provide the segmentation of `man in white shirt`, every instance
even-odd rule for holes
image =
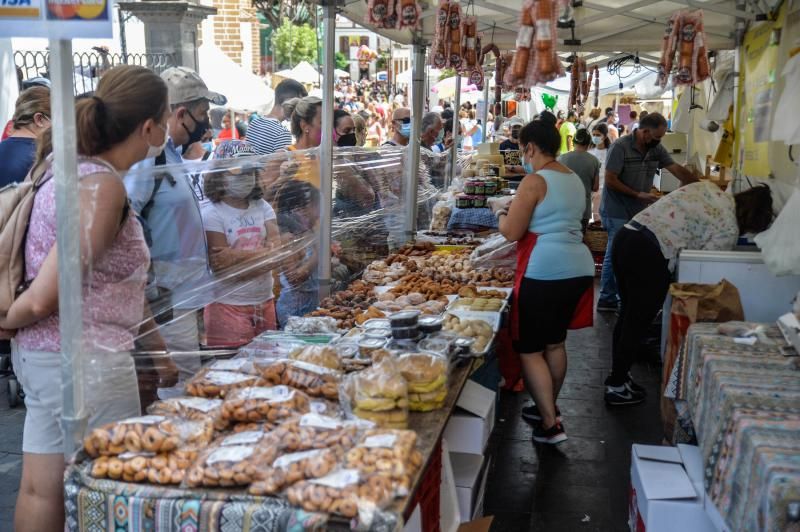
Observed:
[[[268,116],[255,118],[249,125],[247,133],[248,144],[260,155],[268,155],[285,148],[293,143],[291,133],[283,126],[282,121],[291,119],[284,114],[283,103],[294,98],[301,98],[307,96],[307,92],[303,85],[294,80],[287,79],[280,82],[275,90],[275,104]]]

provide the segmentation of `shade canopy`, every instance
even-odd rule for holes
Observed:
[[[216,46],[209,43],[204,43],[198,48],[199,72],[209,89],[224,95],[227,99],[226,108],[242,111],[256,111],[266,113],[271,109],[274,103],[274,91],[259,77],[237,64]]]

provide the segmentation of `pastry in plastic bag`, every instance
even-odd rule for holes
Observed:
[[[373,422],[380,427],[395,428],[406,428],[408,420],[408,391],[406,382],[391,359],[386,359],[359,373],[352,374],[350,383],[345,387],[351,400],[352,411],[355,416]]]
[[[226,425],[221,418],[221,408],[223,401],[220,399],[210,399],[199,397],[177,397],[158,401],[149,406],[147,410],[149,414],[172,416],[177,416],[188,419],[199,420],[203,420],[209,417],[214,423],[214,428],[218,430],[224,430]]]
[[[145,452],[139,453],[124,453],[118,456],[100,456],[92,462],[90,473],[94,478],[106,478],[128,482],[145,482],[160,485],[180,484],[184,480],[186,472],[196,458],[198,453],[194,451],[174,451],[176,452],[158,454]]]
[[[257,479],[259,472],[267,469],[277,454],[275,446],[256,444],[243,444],[241,445],[221,445],[213,447],[202,453],[187,473],[185,484],[189,487],[220,487],[247,486]]]
[[[360,429],[356,423],[314,413],[309,413],[286,421],[273,431],[273,434],[280,443],[282,449],[292,452],[314,449],[320,449],[338,446],[346,450],[351,448],[355,443]]]
[[[224,398],[227,393],[233,390],[250,386],[257,386],[263,383],[259,377],[238,372],[214,370],[205,367],[186,383],[186,392],[193,396],[211,398]]]
[[[302,480],[324,477],[333,471],[338,465],[342,449],[330,448],[332,449],[317,449],[281,455],[277,457],[266,471],[259,473],[259,480],[250,485],[249,493],[260,496],[277,494],[285,487]]]
[[[232,392],[224,402],[222,408],[222,419],[228,423],[242,422],[247,423],[257,423],[262,422],[277,423],[294,415],[306,413],[310,410],[309,399],[303,392],[281,385],[270,387],[256,387],[246,388]]]
[[[262,377],[269,383],[275,385],[286,385],[301,390],[314,397],[323,397],[331,399],[338,399],[338,389],[341,373],[327,368],[294,360],[281,360],[261,368]]]
[[[297,482],[286,490],[286,495],[290,503],[311,512],[322,512],[340,515],[350,518],[358,516],[365,522],[369,522],[374,512],[387,506],[395,496],[391,479],[385,476],[363,474],[356,469],[342,469],[322,478]]]
[[[339,355],[333,347],[325,345],[310,345],[300,348],[294,349],[289,355],[290,359],[299,361],[335,370],[339,370],[341,365]]]
[[[345,466],[349,468],[355,468],[366,474],[379,474],[387,476],[393,480],[398,495],[405,495],[410,488],[414,477],[422,464],[422,454],[415,448],[417,437],[416,432],[409,430],[373,429],[365,432],[358,445],[347,452],[345,459]]]
[[[203,420],[190,420],[175,417],[171,418],[157,415],[148,415],[124,420],[108,424],[93,430],[84,440],[84,448],[87,454],[92,457],[119,455],[127,452],[134,453],[148,452],[157,453],[171,452],[179,449],[186,450],[196,450],[204,447],[212,440],[214,428],[210,417]]]
[[[408,384],[409,409],[413,411],[430,411],[442,407],[447,396],[447,382],[448,364],[445,358],[433,354],[409,353],[400,356],[397,360],[398,368]]]

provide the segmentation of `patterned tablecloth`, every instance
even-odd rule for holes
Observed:
[[[388,512],[376,512],[369,527],[359,527],[358,523],[331,522],[327,515],[309,513],[292,507],[283,499],[249,496],[242,491],[218,489],[202,490],[190,490],[133,484],[116,481],[95,479],[89,476],[87,465],[73,465],[68,467],[65,477],[66,530],[86,532],[121,532],[125,531],[148,532],[291,532],[341,530],[351,527],[378,532],[390,532],[397,528],[399,516]]]
[[[675,398],[680,415],[683,404],[684,418],[680,421],[690,434],[693,429],[704,459],[706,490],[730,528],[736,531],[787,531],[787,508],[791,502],[800,502],[800,357],[785,356],[782,349],[786,344],[776,327],[770,328],[767,334],[772,344],[759,342],[752,346],[738,344],[731,338],[719,335],[716,324],[694,324],[689,330],[686,343],[677,361],[666,395]],[[686,414],[690,417],[692,427],[688,427]]]

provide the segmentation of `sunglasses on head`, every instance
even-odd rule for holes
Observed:
[[[411,122],[411,118],[409,117],[404,117],[406,118],[401,118],[393,120],[396,122],[400,122],[404,124],[407,124]]]

